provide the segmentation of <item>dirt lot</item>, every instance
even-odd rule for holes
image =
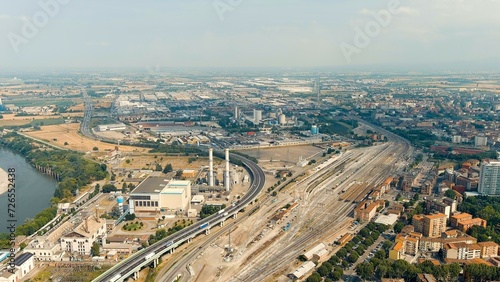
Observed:
[[[27,135],[34,137],[61,147],[83,152],[92,151],[94,147],[98,147],[100,151],[109,150],[114,150],[116,145],[102,142],[84,137],[76,132],[79,130],[80,124],[72,123],[74,124],[67,124],[46,126],[42,126],[40,131],[28,132]],[[119,150],[131,152],[131,151],[146,152],[148,149],[129,146],[119,146]],[[66,141],[69,145],[63,145]]]
[[[180,157],[164,156],[158,154],[156,160],[153,155],[138,155],[126,156],[115,168],[140,169],[146,167],[150,164],[160,163],[164,168],[169,162],[172,166],[174,171],[180,169],[194,169],[196,170],[203,166],[208,166],[208,158],[200,158],[190,163],[189,162],[189,157],[181,156]],[[214,159],[214,168],[220,165],[223,165],[221,160],[217,159]],[[126,161],[128,159],[131,161],[128,165]]]

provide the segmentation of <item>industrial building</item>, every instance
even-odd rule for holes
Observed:
[[[106,221],[107,220],[101,219],[97,216],[92,215],[87,217],[72,231],[62,236],[60,240],[61,248],[69,254],[74,255],[72,254],[86,256],[90,255],[91,251],[92,244],[100,238],[102,239],[106,237],[107,234]]]
[[[33,253],[26,252],[15,258],[14,263],[14,267],[15,267],[14,271],[9,270],[6,268],[0,270],[0,282],[11,282],[24,281],[24,277],[35,267]]]
[[[117,124],[112,124],[102,125],[98,125],[97,129],[101,132],[108,131],[115,131],[124,130],[126,129],[126,125],[121,123]]]
[[[61,261],[65,253],[61,248],[60,244],[53,242],[48,240],[46,236],[38,236],[30,242],[24,250],[25,252],[29,252],[33,254],[35,261]]]
[[[130,213],[154,213],[168,210],[185,211],[189,208],[191,197],[191,182],[189,181],[170,180],[163,177],[149,177],[139,184],[130,194],[129,203]]]

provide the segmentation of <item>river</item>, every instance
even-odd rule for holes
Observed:
[[[23,156],[16,153],[6,148],[0,146],[0,168],[6,172],[10,167],[15,168],[16,188],[15,214],[17,221],[17,226],[21,225],[27,218],[32,218],[44,209],[50,206],[50,200],[53,196],[56,186],[55,180],[39,172],[28,163]],[[2,193],[0,196],[0,232],[8,232],[7,229],[8,202],[7,193]]]

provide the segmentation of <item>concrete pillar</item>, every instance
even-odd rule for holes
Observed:
[[[153,268],[156,268],[159,262],[159,259],[154,259],[153,264]]]
[[[209,148],[209,167],[208,184],[211,188],[212,187],[214,186],[214,182],[213,165],[213,149],[211,148]]]
[[[237,219],[237,214],[236,212],[233,216],[233,219]]]
[[[225,149],[225,155],[226,167],[224,173],[224,183],[226,191],[229,191],[230,189],[230,165],[229,160],[230,162],[229,153],[229,149]]]
[[[220,226],[223,227],[224,225],[224,220],[220,222]]]
[[[133,279],[136,280],[139,278],[139,272],[134,272],[134,274]]]
[[[209,235],[210,234],[210,230],[208,227],[205,231],[206,235]]]

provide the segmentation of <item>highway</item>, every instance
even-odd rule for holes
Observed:
[[[253,162],[239,155],[231,154],[231,158],[242,161],[251,176],[252,183],[246,195],[237,203],[225,209],[224,214],[215,214],[196,223],[140,251],[128,258],[122,261],[92,281],[97,282],[119,282],[124,281],[129,277],[142,268],[150,264],[153,260],[158,258],[176,247],[201,233],[203,233],[209,228],[219,223],[236,214],[242,209],[252,202],[259,194],[264,186],[265,182],[265,175],[261,168]]]

